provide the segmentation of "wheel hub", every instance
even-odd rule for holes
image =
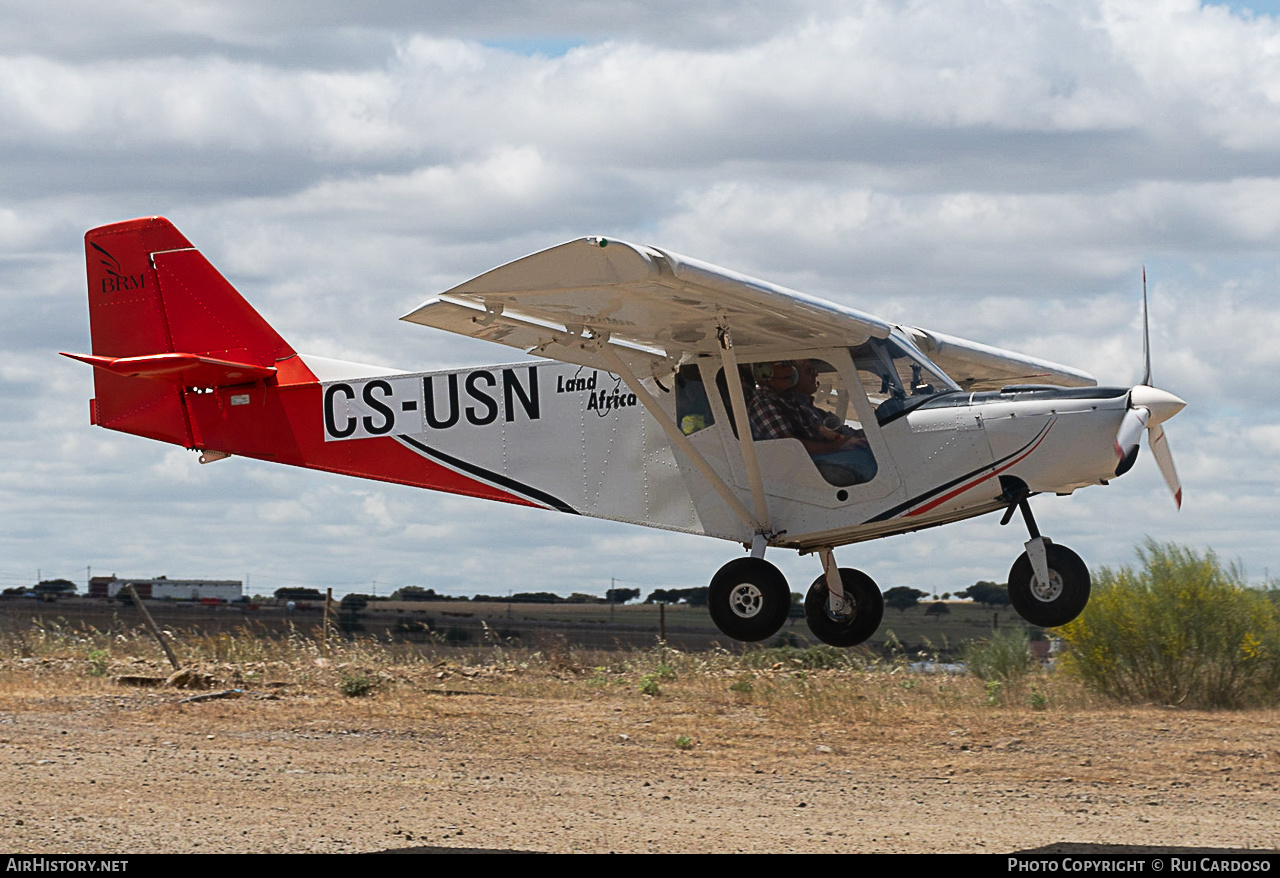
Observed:
[[[854,617],[856,610],[856,603],[847,595],[842,597],[830,593],[826,604],[827,616],[836,621],[844,621]]]
[[[733,613],[740,618],[751,618],[760,613],[763,607],[764,600],[762,592],[756,585],[749,583],[742,583],[732,589],[729,596],[729,606]]]
[[[1050,569],[1049,583],[1042,583],[1033,573],[1030,583],[1030,591],[1037,600],[1048,603],[1056,600],[1062,595],[1064,586],[1061,575],[1055,570]]]

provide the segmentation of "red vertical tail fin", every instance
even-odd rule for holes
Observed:
[[[294,351],[167,219],[151,217],[102,226],[86,233],[85,246],[93,356],[74,356],[95,366],[94,424],[194,448],[202,446],[198,425],[192,424],[187,395],[198,389],[275,381],[277,363],[295,357]]]

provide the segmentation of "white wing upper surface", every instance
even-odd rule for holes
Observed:
[[[962,388],[975,391],[996,390],[1011,384],[1032,383],[1066,386],[1097,386],[1097,380],[1089,373],[1064,365],[917,327],[898,326],[902,331],[937,365]]]
[[[401,319],[510,346],[541,356],[595,368],[609,367],[597,351],[604,342],[640,373],[665,373],[689,356],[718,353],[720,328],[730,329],[735,349],[752,356],[772,351],[809,350],[859,345],[871,337],[886,338],[893,327],[868,314],[658,248],[589,236],[502,265],[434,297]],[[1056,383],[1075,387],[1097,384],[1087,372],[914,327],[900,327],[924,353],[965,389],[990,389],[1017,382]]]
[[[604,335],[623,358],[655,370],[663,362],[673,365],[688,356],[718,352],[718,329],[729,328],[735,348],[753,351],[825,348],[860,344],[872,336],[886,337],[891,327],[875,317],[709,264],[655,248],[599,238],[583,238],[505,264],[433,298],[401,319],[508,345],[556,359],[598,367],[602,365],[594,350]]]

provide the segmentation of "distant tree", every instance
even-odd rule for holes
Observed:
[[[929,604],[925,611],[926,615],[937,615],[948,614],[950,610],[948,605],[939,599]]]
[[[900,586],[892,588],[885,592],[883,596],[885,605],[898,610],[902,612],[917,605],[921,598],[928,597],[927,593],[911,587]]]
[[[339,606],[342,611],[354,612],[364,609],[368,604],[370,599],[367,595],[351,593],[344,596],[341,601]]]
[[[74,582],[64,579],[55,579],[53,580],[43,580],[34,586],[33,591],[38,595],[45,596],[72,595],[76,593],[77,587]]]
[[[1007,585],[986,581],[979,581],[972,586],[957,593],[958,597],[970,599],[977,603],[993,607],[1007,607],[1010,602]]]
[[[564,599],[566,603],[575,604],[600,604],[608,602],[605,599],[598,596],[582,593],[572,593],[568,598]]]
[[[316,589],[312,588],[291,588],[287,587],[278,589],[274,592],[274,596],[277,600],[286,601],[300,601],[323,600],[325,596]]]
[[[438,593],[433,589],[416,586],[404,586],[392,593],[389,600],[410,601],[466,601],[470,598],[463,596],[454,596]]]
[[[683,598],[686,604],[692,607],[704,607],[708,605],[709,601],[709,586],[702,586],[684,590]]]
[[[804,601],[805,595],[793,591],[790,596],[791,600],[788,616],[789,619],[804,619]]]
[[[640,589],[631,588],[627,589],[623,589],[613,588],[606,591],[606,600],[611,603],[618,604],[624,604],[631,600],[639,599],[641,593]]]
[[[564,603],[565,599],[557,594],[545,592],[538,592],[536,593],[517,593],[512,595],[509,600],[514,603]]]
[[[658,603],[675,604],[683,601],[690,606],[706,606],[709,600],[709,587],[703,586],[686,589],[655,589],[645,600],[646,604]]]

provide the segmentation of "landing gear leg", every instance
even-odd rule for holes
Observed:
[[[828,613],[835,617],[847,614],[849,610],[843,585],[843,578],[835,560],[833,550],[828,547],[824,547],[819,550],[819,556],[823,567],[825,580],[828,593],[827,600],[827,607]]]
[[[1014,563],[1007,578],[1011,605],[1025,621],[1040,627],[1057,627],[1073,621],[1086,607],[1091,589],[1091,578],[1086,565],[1072,550],[1054,543],[1040,534],[1027,499],[1028,494],[1025,487],[1011,499],[1010,506],[1001,523],[1006,525],[1015,511],[1021,511],[1031,538],[1024,545],[1026,550]]]

